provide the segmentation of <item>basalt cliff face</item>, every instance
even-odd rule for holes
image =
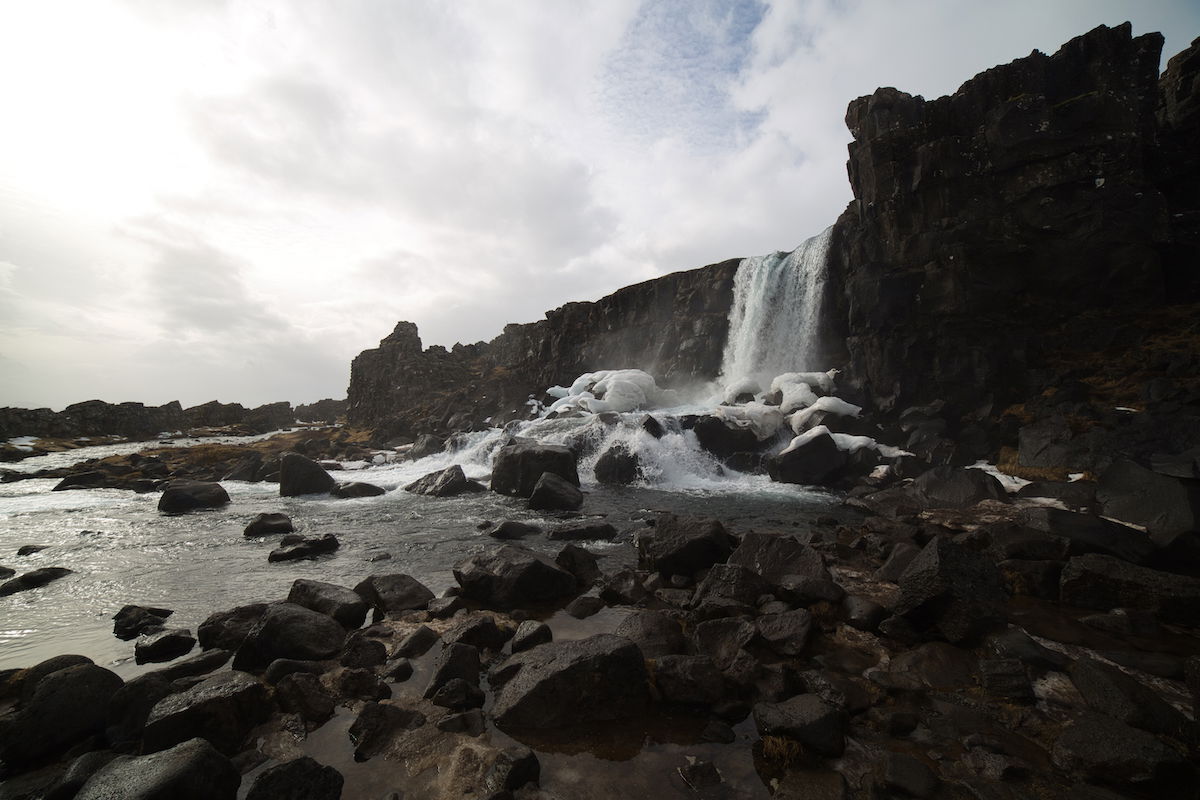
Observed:
[[[965,424],[981,425],[988,435],[985,450],[1016,443],[1018,418],[1002,419],[1002,411],[1027,403],[1029,411],[1064,386],[1075,387],[1054,400],[1101,400],[1109,405],[1150,390],[1181,406],[1200,400],[1200,346],[1167,342],[1173,335],[1199,340],[1186,305],[1200,300],[1200,40],[1173,59],[1160,77],[1161,35],[1132,36],[1127,25],[1095,28],[1049,56],[1038,52],[979,74],[950,96],[928,101],[887,87],[850,103],[846,119],[853,137],[847,169],[855,197],[832,230],[822,349],[844,371],[844,390],[883,415],[937,400],[953,434]],[[667,383],[712,379],[720,369],[737,260],[634,285],[595,303],[570,303],[534,324],[511,326],[490,344],[424,349],[409,323],[354,361],[349,392],[349,421],[403,433],[459,429],[521,415],[527,396],[597,368],[640,367]],[[1051,412],[1079,416],[1079,407]],[[1138,348],[1157,354],[1147,362]],[[1106,365],[1122,375],[1103,375]]]
[[[600,369],[641,368],[655,375],[663,385],[674,386],[714,378],[719,370],[727,330],[733,283],[739,260],[735,259],[626,287],[598,301],[571,303],[547,313],[545,319],[533,323],[508,325],[492,342],[422,349],[416,325],[402,321],[376,348],[362,352],[353,360],[348,396],[348,417],[352,424],[375,426],[387,433],[406,435],[467,429],[527,415],[527,398],[555,384],[572,382],[581,373]]]

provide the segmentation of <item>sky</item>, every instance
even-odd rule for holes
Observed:
[[[850,100],[886,85],[933,99],[985,69],[1064,42],[1100,24],[1132,22],[1135,35],[1160,30],[1165,36],[1164,61],[1200,35],[1200,4],[1192,0],[1012,0],[1000,4],[947,0],[643,0],[445,0],[255,0],[0,0],[0,406],[59,408],[78,401],[295,403],[345,396],[351,358],[388,334],[399,319],[417,322],[424,345],[490,340],[509,322],[532,322],[567,301],[596,299],[625,285],[731,258],[792,249],[833,222],[847,203],[845,108]]]

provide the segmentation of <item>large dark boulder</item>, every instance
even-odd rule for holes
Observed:
[[[820,553],[812,547],[793,535],[764,532],[749,532],[743,536],[742,540],[728,558],[728,562],[754,571],[771,584],[779,585],[786,576],[795,576],[801,579],[817,581],[828,581],[832,579]]]
[[[259,620],[268,607],[266,603],[255,603],[211,614],[197,627],[197,635],[201,648],[206,650],[216,648],[224,650],[235,651],[240,647],[249,632]]]
[[[258,775],[246,796],[246,800],[280,800],[285,797],[291,800],[341,800],[344,778],[338,770],[330,766],[324,766],[307,756],[302,757],[268,768]]]
[[[1008,496],[1002,485],[996,478],[982,470],[949,466],[938,466],[926,471],[915,479],[910,489],[912,497],[924,508],[968,508],[984,500],[1008,501]]]
[[[354,591],[368,602],[375,610],[375,617],[396,616],[405,611],[425,608],[434,597],[434,593],[418,580],[406,574],[394,573],[369,576],[354,587]]]
[[[845,747],[845,734],[848,724],[847,714],[814,694],[802,694],[780,703],[758,703],[753,709],[755,723],[760,736],[782,736],[798,741],[801,745],[819,755],[832,758],[841,756]]]
[[[992,561],[979,552],[945,537],[934,537],[912,561],[899,579],[900,597],[893,610],[896,615],[903,617],[917,630],[940,636],[953,643],[958,643],[975,637],[1005,619],[1007,598],[1000,575]]]
[[[167,513],[181,513],[197,509],[218,508],[228,504],[230,500],[228,493],[219,483],[190,480],[171,480],[165,487],[158,504],[158,510]]]
[[[838,448],[831,435],[827,433],[820,433],[793,447],[791,446],[784,452],[769,457],[766,462],[768,473],[773,481],[806,485],[821,485],[835,475],[847,464],[848,458],[846,453]]]
[[[222,800],[235,800],[242,776],[232,762],[203,739],[192,738],[166,750],[138,757],[119,756],[94,774],[81,788],[74,800]]]
[[[655,526],[638,535],[637,542],[639,562],[643,568],[656,570],[665,576],[678,575],[689,576],[716,563],[726,561],[737,545],[737,539],[727,532],[721,522],[712,518],[661,514],[656,518]]]
[[[456,464],[441,470],[430,473],[403,487],[406,492],[437,497],[446,497],[473,492],[483,491],[485,487],[475,481],[469,480],[465,475],[460,465]]]
[[[137,638],[141,633],[149,632],[153,629],[161,630],[166,620],[173,612],[169,609],[131,605],[125,605],[113,616],[114,624],[114,636],[125,641]]]
[[[1145,684],[1119,669],[1092,658],[1084,657],[1075,662],[1070,669],[1071,680],[1091,709],[1152,733],[1180,737],[1189,722],[1184,715]]]
[[[583,495],[578,486],[554,473],[546,472],[538,479],[529,498],[529,507],[536,510],[551,511],[574,511],[580,509],[583,503]]]
[[[1030,508],[1022,511],[1018,518],[1022,525],[1032,530],[1069,540],[1071,544],[1069,549],[1070,555],[1079,555],[1089,552],[1098,552],[1138,564],[1144,564],[1155,554],[1157,547],[1146,534],[1135,529],[1099,517],[1052,508]]]
[[[1181,754],[1151,734],[1101,714],[1087,712],[1065,728],[1053,748],[1054,763],[1060,768],[1077,774],[1085,780],[1135,788],[1149,796],[1168,800],[1181,800],[1196,796],[1196,771]]]
[[[692,429],[701,447],[719,458],[728,458],[737,453],[757,450],[761,444],[753,430],[735,425],[721,418],[709,414],[697,418]]]
[[[315,461],[295,452],[287,452],[281,456],[279,472],[279,496],[298,496],[310,494],[319,494],[331,492],[337,485],[336,480],[322,467]]]
[[[594,467],[594,474],[597,481],[604,484],[624,485],[632,483],[640,478],[640,460],[637,454],[621,443],[617,443],[608,448],[597,460]]]
[[[1134,565],[1112,557],[1099,554],[1088,554],[1070,559],[1062,573],[1060,581],[1060,596],[1062,604],[1106,611],[1117,607],[1134,608],[1152,612],[1164,621],[1193,624],[1200,614],[1200,578],[1177,575]]]
[[[0,596],[4,596],[41,587],[72,573],[70,569],[59,567],[47,567],[30,571],[0,584]]]
[[[533,493],[535,486],[544,473],[550,473],[577,487],[579,483],[575,454],[565,446],[520,442],[504,446],[497,451],[493,465],[491,489],[498,493],[528,498]]]
[[[628,615],[617,625],[614,634],[632,640],[647,658],[658,658],[669,655],[681,655],[687,652],[688,642],[679,621],[663,612],[656,610],[639,610]]]
[[[319,536],[307,537],[299,537],[298,541],[284,545],[268,553],[268,562],[277,562],[308,559],[334,552],[340,547],[340,542],[334,534],[328,533]]]
[[[234,669],[252,671],[263,669],[276,659],[320,660],[334,657],[341,649],[346,636],[346,630],[330,616],[292,603],[270,604],[247,633],[244,641],[238,649],[233,662]]]
[[[340,499],[349,499],[373,497],[380,496],[386,494],[387,490],[376,485],[364,482],[351,482],[338,485],[331,490],[331,495]]]
[[[242,672],[233,671],[213,676],[187,690],[166,696],[155,705],[148,716],[143,734],[144,751],[149,752],[164,750],[198,736],[206,740],[224,754],[233,755],[240,751],[242,742],[251,729],[268,718],[273,709],[268,688],[252,676]]]
[[[289,516],[282,513],[260,513],[247,525],[243,532],[245,536],[259,536],[290,533],[294,531],[294,526]]]
[[[545,556],[517,545],[506,545],[496,550],[472,556],[454,567],[453,574],[461,587],[463,596],[494,608],[504,610],[561,599],[574,593],[577,588],[576,577]]]
[[[432,698],[444,687],[452,681],[461,681],[477,687],[480,679],[481,665],[478,648],[469,644],[452,642],[443,647],[435,661],[429,682],[424,693],[426,699]]]
[[[1128,460],[1117,460],[1102,474],[1095,494],[1103,515],[1145,527],[1150,534],[1171,534],[1194,531],[1200,528],[1200,482],[1159,474]]]
[[[163,662],[172,660],[188,653],[195,647],[197,641],[188,628],[178,628],[159,631],[154,633],[149,633],[139,637],[135,644],[135,660],[137,664]]]
[[[648,677],[643,655],[636,645],[624,638],[601,633],[583,640],[548,643],[512,657],[503,667],[510,676],[496,693],[492,714],[498,726],[507,729],[553,728],[626,718],[644,713],[649,701]]]
[[[663,655],[653,660],[653,676],[655,684],[663,703],[693,706],[712,706],[725,699],[727,690],[725,678],[711,658],[701,655]]]
[[[123,681],[111,671],[90,663],[75,664],[43,674],[35,683],[22,687],[28,698],[16,713],[0,718],[0,759],[10,766],[22,766],[59,752],[87,736],[102,732],[106,724],[109,699],[123,686]]]
[[[307,579],[296,579],[290,590],[286,601],[330,616],[348,629],[360,628],[364,622],[369,604],[360,594],[351,589],[333,584]]]

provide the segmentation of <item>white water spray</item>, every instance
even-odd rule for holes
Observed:
[[[809,239],[789,254],[780,252],[744,259],[736,272],[729,331],[721,369],[723,384],[745,378],[753,379],[766,387],[774,376],[789,372],[821,369],[823,365],[816,363],[821,320],[820,306],[827,270],[827,257],[832,227]]]

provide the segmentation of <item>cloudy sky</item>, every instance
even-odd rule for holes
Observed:
[[[1040,49],[1048,52],[1096,25],[1132,21],[1135,34],[1162,30],[1169,57],[1200,34],[1200,5],[1194,1],[1012,0],[1008,2],[804,0],[565,0],[545,1],[274,0],[0,0],[0,405],[57,408],[84,399],[162,403],[305,401],[344,396],[352,356],[378,342],[400,318],[417,322],[426,345],[491,339],[509,322],[529,322],[566,301],[594,299],[632,282],[733,257],[791,248],[833,222],[849,199],[843,116],[848,101],[884,84],[935,98],[984,69]]]

